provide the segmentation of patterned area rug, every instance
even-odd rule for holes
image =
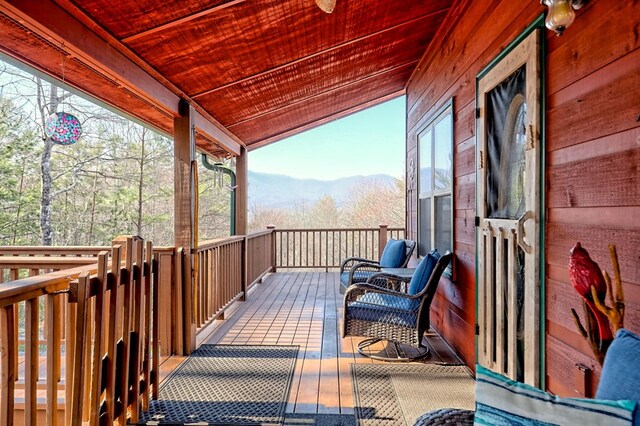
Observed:
[[[287,413],[284,422],[284,426],[356,426],[356,417],[352,414],[309,414]]]
[[[284,416],[299,346],[251,346],[229,345],[202,345],[161,386],[159,400],[151,402],[149,410],[142,415],[140,423],[164,425],[169,424],[281,424],[284,420]]]
[[[411,426],[421,414],[441,408],[451,408],[474,409],[474,382],[465,366],[452,366],[433,364],[352,364],[352,373],[356,403],[356,416],[360,426]]]

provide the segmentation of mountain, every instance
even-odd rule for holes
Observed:
[[[351,191],[361,185],[393,185],[396,179],[391,176],[383,174],[365,176],[355,176],[331,180],[300,179],[284,175],[255,172],[249,171],[248,175],[249,185],[248,189],[249,205],[257,205],[276,208],[282,208],[304,203],[313,204],[319,199],[326,195],[331,196],[339,206],[344,202]]]

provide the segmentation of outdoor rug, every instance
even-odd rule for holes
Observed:
[[[139,424],[179,425],[184,424],[281,424],[284,420],[284,416],[299,346],[251,346],[229,345],[201,345],[161,386],[159,400],[151,402],[149,411],[142,414]]]
[[[419,416],[427,412],[441,408],[457,408],[473,410],[475,405],[474,400],[474,381],[465,366],[430,364],[352,364],[351,367],[356,405],[356,415],[359,426],[411,426]]]
[[[284,422],[284,426],[356,426],[356,417],[352,414],[309,414],[287,413]]]

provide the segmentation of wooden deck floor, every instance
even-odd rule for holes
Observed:
[[[209,336],[199,336],[199,342],[213,344],[299,345],[300,349],[288,405],[287,412],[302,413],[354,413],[354,407],[350,364],[375,362],[357,353],[357,344],[361,339],[340,337],[340,325],[342,314],[342,296],[338,290],[338,274],[319,272],[279,272],[267,276],[262,283],[254,286],[246,302],[238,302],[229,312],[224,321],[217,321]],[[432,353],[424,362],[460,363],[458,359],[436,334],[428,334],[425,339]]]

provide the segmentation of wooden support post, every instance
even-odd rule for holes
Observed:
[[[236,159],[236,210],[235,215],[236,231],[236,235],[247,235],[247,214],[248,192],[248,155],[245,147],[241,147],[240,154]],[[241,286],[243,293],[241,300],[246,300],[247,278],[247,252],[246,248],[247,244],[246,237],[242,245],[240,278],[241,280]]]
[[[236,235],[246,235],[247,231],[247,211],[248,167],[248,158],[246,148],[242,147],[240,156],[236,157],[236,226]]]
[[[271,249],[270,258],[271,272],[276,272],[276,238],[275,225],[267,225],[267,229],[272,231],[271,232],[270,236],[271,240],[271,244],[270,251]]]
[[[196,341],[196,325],[194,319],[194,307],[192,298],[194,286],[193,261],[193,255],[195,243],[195,226],[197,213],[195,199],[197,189],[192,168],[197,165],[195,159],[194,110],[186,102],[180,101],[180,117],[174,118],[174,203],[175,211],[174,218],[175,246],[184,248],[184,265],[183,284],[182,299],[184,331],[184,354],[189,354],[195,349]]]
[[[388,230],[388,225],[384,224],[380,224],[379,227],[379,240],[378,244],[379,250],[378,256],[380,260],[381,257],[384,249],[387,243],[388,238],[387,234]]]
[[[245,301],[247,297],[248,275],[247,277],[248,269],[248,256],[249,254],[247,249],[248,243],[246,236],[245,236],[241,243],[241,249],[240,258],[241,262],[240,275],[240,281],[242,294],[239,300],[241,301]]]

